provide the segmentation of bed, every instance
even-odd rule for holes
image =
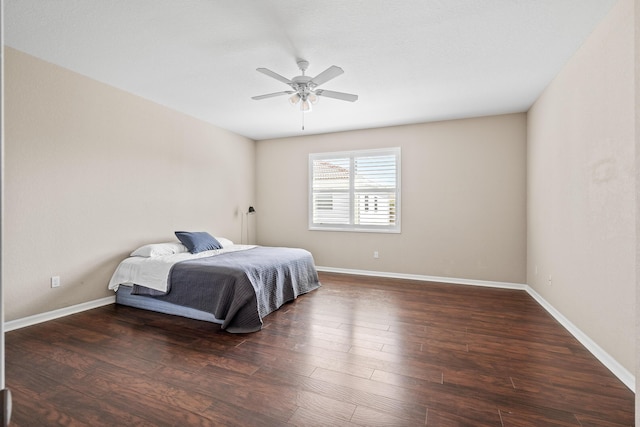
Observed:
[[[175,232],[181,241],[146,245],[134,250],[130,256],[121,262],[113,274],[108,287],[116,292],[116,303],[133,307],[217,323],[225,330],[232,333],[246,333],[258,331],[262,328],[264,317],[296,298],[321,287],[311,252],[299,248],[269,247],[235,244],[229,240],[204,234],[214,240],[214,244],[204,246],[199,242],[183,241],[181,232]]]

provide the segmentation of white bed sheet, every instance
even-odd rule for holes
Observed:
[[[166,292],[169,273],[173,265],[178,262],[205,257],[220,255],[220,254],[255,248],[255,245],[232,245],[222,249],[206,251],[194,254],[188,252],[163,256],[151,257],[140,257],[136,256],[127,258],[120,263],[113,274],[108,286],[109,289],[116,291],[120,285],[131,285],[135,284],[156,290]]]

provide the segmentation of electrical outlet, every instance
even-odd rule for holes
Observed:
[[[61,287],[60,286],[61,282],[60,281],[60,276],[52,276],[51,279],[51,288]]]
[[[374,251],[373,256],[374,259],[378,259],[379,257],[379,253],[378,251]]]

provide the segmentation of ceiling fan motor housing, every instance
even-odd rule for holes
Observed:
[[[311,81],[312,78],[307,76],[301,75],[303,76],[297,76],[292,79],[292,83],[291,87],[296,91],[304,101],[312,91],[314,87],[313,83]]]

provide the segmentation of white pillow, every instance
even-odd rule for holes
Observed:
[[[145,245],[133,251],[130,255],[131,256],[150,257],[163,256],[181,253],[189,251],[182,243],[178,242],[169,242],[167,243],[163,243],[151,244]]]
[[[231,246],[234,244],[231,240],[221,237],[215,237],[222,246],[223,248]]]

